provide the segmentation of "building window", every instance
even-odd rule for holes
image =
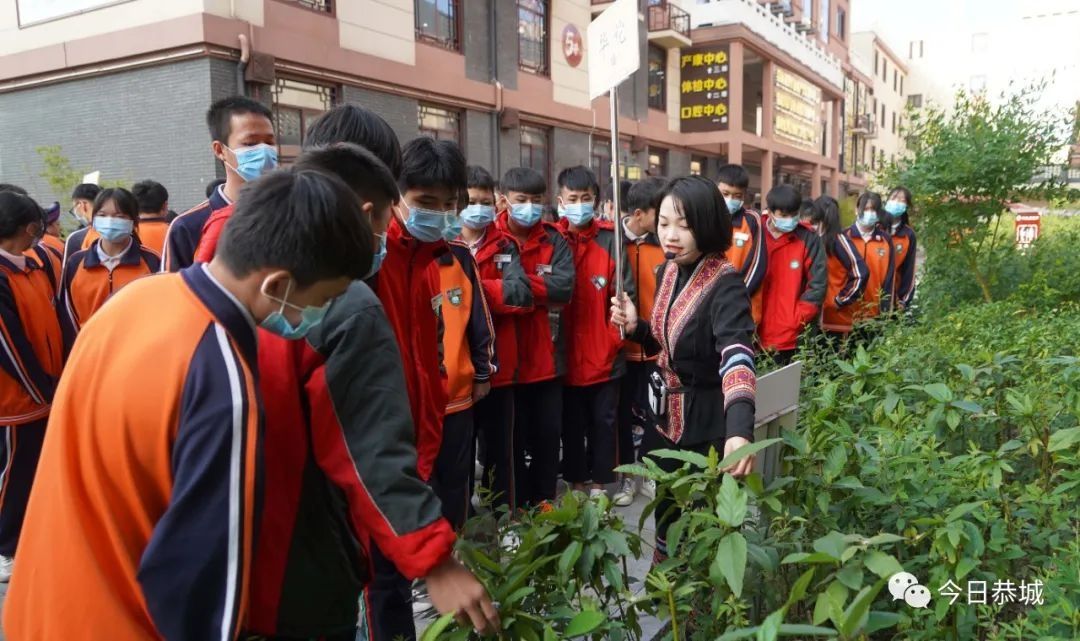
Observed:
[[[827,44],[829,40],[830,12],[830,4],[829,0],[820,0],[820,6],[821,12],[818,17],[819,33],[823,42]]]
[[[550,185],[549,174],[549,130],[542,127],[527,125],[520,126],[521,166],[531,168],[541,173]]]
[[[892,133],[895,134],[897,130],[897,112],[894,111],[892,114]]]
[[[888,59],[883,57],[882,60],[882,80],[887,82],[887,74],[888,66],[887,68]]]
[[[846,11],[842,8],[837,8],[836,30],[836,34],[839,39],[845,40],[846,32]]]
[[[305,8],[320,12],[333,13],[332,0],[292,0],[297,4]]]
[[[460,50],[459,31],[459,19],[460,15],[459,0],[415,0],[415,30],[417,39],[438,45],[453,50]]]
[[[904,76],[900,76],[899,93],[902,98],[904,95]]]
[[[647,174],[651,177],[657,176],[664,177],[667,175],[668,160],[668,153],[666,150],[650,148],[648,157],[649,163]]]
[[[702,175],[707,161],[705,157],[696,156],[692,156],[690,163],[690,175]]]
[[[874,70],[875,76],[879,71],[879,55],[877,50],[875,50],[874,53]]]
[[[597,179],[601,194],[605,193],[607,187],[611,181],[611,145],[610,140],[598,138],[593,138],[591,146],[590,159],[590,166]]]
[[[922,107],[923,99],[921,94],[913,94],[909,96],[908,95],[907,104],[909,107],[917,109]]]
[[[420,135],[429,136],[438,140],[447,140],[461,144],[461,113],[456,110],[425,104],[420,104],[418,110],[419,131]]]
[[[272,106],[274,115],[276,135],[282,164],[287,164],[299,155],[310,123],[335,105],[337,93],[336,87],[278,77],[271,90]]]
[[[887,112],[886,105],[882,104],[881,106],[880,125],[883,129],[886,125],[886,120]]]
[[[548,60],[549,36],[547,27],[548,15],[548,6],[546,0],[517,0],[518,16],[519,68],[525,71],[540,74],[548,74]]]
[[[898,69],[894,67],[893,82],[893,88],[895,93],[898,89],[898,79],[899,77],[898,73]]]
[[[667,54],[666,50],[651,44],[648,49],[648,107],[659,110],[666,110],[666,72]]]

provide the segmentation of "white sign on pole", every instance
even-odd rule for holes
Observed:
[[[101,171],[97,170],[89,173],[83,176],[82,183],[86,184],[90,184],[99,185]]]
[[[615,87],[640,67],[638,0],[617,0],[587,27],[587,50],[590,99],[595,99]]]

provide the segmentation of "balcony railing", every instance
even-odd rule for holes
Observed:
[[[332,0],[288,0],[302,7],[315,11],[329,13],[333,13]]]
[[[863,114],[855,117],[854,125],[851,132],[866,138],[872,138],[876,137],[877,129],[877,123],[875,118],[875,114]]]
[[[651,0],[648,10],[648,28],[650,32],[672,30],[688,38],[690,34],[690,14],[671,2]]]

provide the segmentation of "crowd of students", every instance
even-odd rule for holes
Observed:
[[[3,621],[9,639],[83,638],[90,629],[117,639],[354,639],[359,627],[370,640],[413,639],[413,581],[424,578],[432,604],[483,631],[498,626],[498,615],[481,584],[451,555],[455,539],[473,507],[477,484],[511,512],[556,499],[560,475],[569,488],[599,497],[618,481],[612,500],[623,507],[653,489],[614,471],[654,447],[734,447],[753,440],[755,351],[789,363],[807,330],[845,339],[861,322],[912,304],[916,239],[907,219],[912,195],[903,188],[860,196],[856,223],[842,230],[838,202],[827,196],[807,202],[788,184],[768,191],[764,215],[747,207],[749,174],[739,165],[723,166],[715,180],[653,177],[620,185],[620,216],[584,165],[560,170],[554,208],[542,173],[514,167],[499,178],[467,162],[456,143],[420,137],[401,147],[391,127],[376,114],[355,104],[336,107],[310,126],[302,154],[289,169],[279,169],[272,113],[259,102],[238,96],[216,102],[206,115],[214,152],[227,174],[201,204],[173,218],[164,186],[147,180],[127,189],[78,185],[70,213],[85,225],[60,240],[58,205],[45,210],[15,185],[0,185],[0,451],[0,580],[12,580]],[[741,477],[753,466],[749,457],[731,470]],[[619,271],[617,242],[626,253]]]

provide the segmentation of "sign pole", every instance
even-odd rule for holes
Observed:
[[[623,281],[624,239],[621,196],[621,173],[619,169],[619,154],[620,150],[618,120],[618,94],[617,87],[612,87],[609,94],[611,125],[611,176],[613,211],[615,228],[614,233],[615,285],[615,294],[617,299],[621,300],[623,293]],[[625,339],[625,328],[620,326],[619,331],[620,338]]]

